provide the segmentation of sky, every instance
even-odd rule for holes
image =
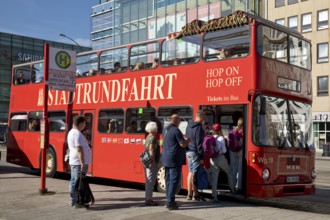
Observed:
[[[98,4],[100,0],[1,0],[0,5],[0,32],[8,33],[53,41],[74,44],[72,41],[64,37],[59,36],[61,33],[73,39],[82,46],[90,46],[91,17],[92,7]]]

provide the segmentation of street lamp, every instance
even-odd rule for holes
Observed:
[[[76,45],[80,47],[80,46],[76,41],[62,33],[61,32],[60,36],[63,37],[67,38],[74,42]]]

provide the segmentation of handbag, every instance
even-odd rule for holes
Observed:
[[[147,169],[153,161],[151,156],[149,152],[149,150],[144,150],[140,155],[140,159],[143,164]]]

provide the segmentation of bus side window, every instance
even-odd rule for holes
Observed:
[[[158,116],[157,120],[161,127],[158,126],[158,133],[162,133],[162,129],[169,125],[171,116],[174,114],[178,114],[180,116],[181,120],[181,122],[179,128],[184,135],[185,135],[186,128],[188,125],[188,121],[192,119],[193,119],[193,109],[189,106],[176,106],[174,107],[168,106],[164,107],[160,107],[158,110]]]
[[[13,113],[12,115],[11,113],[10,126],[9,124],[11,131],[25,131],[27,128],[27,114],[25,113]]]
[[[44,81],[44,64],[42,61],[41,63],[33,64],[32,68],[31,81],[33,83],[39,83]]]
[[[20,68],[15,70],[14,80],[14,84],[17,85],[21,85],[26,84],[30,82],[30,67],[28,66],[24,67],[20,67]]]
[[[54,132],[64,132],[66,128],[66,113],[61,111],[57,112],[49,112],[48,115],[49,120],[50,124],[49,127],[49,131]]]
[[[162,128],[162,127],[157,118],[155,109],[151,107],[141,107],[139,108],[128,108],[126,111],[126,120],[125,129],[126,133],[144,133],[145,126],[148,122],[152,121],[156,121],[158,129]]]
[[[156,57],[159,57],[159,43],[157,42],[152,42],[150,43],[137,45],[132,47],[130,51],[130,64],[134,66],[130,70],[135,71],[146,69],[156,68],[158,65],[159,59]]]
[[[125,47],[116,49],[109,50],[105,50],[101,52],[100,57],[100,74],[104,74],[119,73],[124,72],[127,70],[128,60],[127,61],[128,55],[128,49]]]
[[[97,53],[93,53],[95,52],[83,55],[81,55],[77,56],[77,64],[76,77],[90,76],[95,75],[95,74],[98,69],[98,57]]]
[[[101,109],[98,116],[98,131],[101,133],[122,133],[123,131],[124,116],[124,112],[123,109]]]
[[[36,131],[40,131],[40,121],[42,117],[43,113],[42,112],[38,112],[37,111],[33,112],[29,112],[28,117],[28,130],[33,132]]]

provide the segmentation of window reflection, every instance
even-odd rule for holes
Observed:
[[[98,55],[95,53],[90,53],[92,54],[81,55],[77,56],[77,65],[76,76],[78,77],[87,76],[91,76],[95,75],[98,68]]]
[[[254,100],[253,132],[253,140],[255,144],[265,146],[272,146],[284,148],[291,147],[302,148],[307,147],[313,147],[312,122],[312,118],[311,105],[305,103],[293,101],[288,102],[284,99],[270,96],[259,96]]]
[[[203,59],[206,61],[210,61],[224,59],[240,57],[244,57],[248,55],[249,51],[250,43],[250,26],[242,26],[244,27],[239,27],[226,30],[222,30],[214,32],[207,33],[204,38],[203,45]]]
[[[162,56],[161,65],[164,66],[183,65],[181,64],[195,63],[199,61],[200,53],[200,41],[201,39],[199,35],[194,35],[190,36],[187,36],[180,39],[173,39],[165,41],[164,42],[162,46]]]

